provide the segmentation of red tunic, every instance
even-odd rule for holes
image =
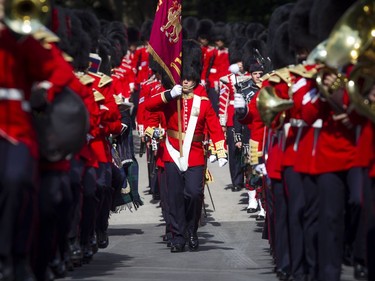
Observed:
[[[212,88],[219,85],[219,79],[224,76],[230,73],[228,69],[229,69],[229,54],[227,48],[220,49],[214,48],[208,50],[204,59],[203,69],[202,74],[203,80],[207,79],[204,77],[208,77],[208,81],[206,81],[207,85]]]
[[[57,84],[52,87],[52,92],[57,92],[61,90],[60,85],[65,86],[73,76],[71,69],[67,70],[65,66],[60,69],[60,63],[56,60],[52,51],[43,47],[40,43],[31,37],[26,37],[21,40],[17,41],[8,29],[0,27],[0,87],[3,97],[0,97],[0,136],[15,144],[22,142],[29,148],[33,157],[38,157],[36,135],[32,123],[32,118],[29,104],[32,82],[47,80]],[[15,94],[9,96],[9,89]],[[61,77],[61,79],[54,79],[57,77]]]
[[[163,111],[165,115],[168,130],[178,131],[178,125],[177,102],[181,102],[181,114],[182,132],[185,132],[192,108],[193,98],[189,98],[178,100],[165,101],[166,96],[164,92],[163,94],[154,96],[146,102],[146,109],[153,111]],[[202,98],[201,101],[197,124],[193,135],[200,136],[204,134],[205,127],[206,123],[212,140],[216,144],[220,142],[224,144],[225,149],[226,147],[224,137],[218,118],[213,109],[204,87],[199,84],[194,90],[194,94]],[[188,163],[189,167],[196,166],[205,165],[204,150],[203,145],[201,141],[192,141],[190,152],[188,159]],[[177,138],[169,136],[170,142],[174,149],[179,150],[179,142]],[[163,161],[170,162],[174,162],[167,149],[164,148]]]

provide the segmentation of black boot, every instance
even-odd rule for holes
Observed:
[[[108,236],[107,231],[98,231],[97,234],[98,243],[98,247],[102,249],[107,248],[109,243],[109,239]]]
[[[194,251],[198,250],[199,246],[199,242],[198,238],[197,233],[189,233],[188,240],[189,249],[192,251]]]
[[[31,269],[29,262],[26,258],[16,258],[14,261],[14,269],[15,281],[36,281],[36,279]]]
[[[14,277],[13,274],[13,269],[11,261],[11,259],[1,258],[0,259],[0,280],[3,281],[12,281]]]
[[[70,261],[74,267],[78,267],[82,266],[82,260],[83,256],[80,244],[78,243],[77,239],[71,239],[69,242],[69,251]]]
[[[358,263],[355,263],[354,266],[354,278],[357,280],[367,280],[368,278],[368,272],[367,267],[362,264]]]

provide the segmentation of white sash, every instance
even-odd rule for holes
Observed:
[[[183,157],[180,157],[180,153],[170,144],[168,134],[166,140],[166,146],[169,153],[171,157],[178,167],[182,173],[188,169],[188,160],[192,142],[200,110],[201,97],[194,95],[192,107],[188,124],[182,149],[183,151]]]

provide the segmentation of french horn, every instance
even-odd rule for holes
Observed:
[[[268,127],[272,127],[273,124],[277,116],[280,115],[280,123],[282,124],[284,120],[285,116],[285,111],[293,107],[294,103],[292,99],[286,100],[288,99],[283,99],[277,96],[275,89],[271,86],[267,86],[260,89],[259,93],[256,99],[256,105],[260,115],[262,122]]]

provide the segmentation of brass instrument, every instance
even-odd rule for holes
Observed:
[[[375,104],[367,97],[372,88],[375,87],[375,63],[368,63],[356,66],[350,74],[350,78],[347,84],[347,88],[349,96],[351,101],[358,113],[367,117],[373,122],[375,123]]]
[[[41,28],[48,18],[51,8],[48,0],[5,0],[4,7],[4,23],[12,30],[16,33],[24,35],[31,34]]]
[[[315,62],[323,62],[326,66],[319,71],[316,76],[316,81],[319,89],[322,94],[331,105],[336,113],[343,113],[345,110],[331,98],[331,93],[341,88],[346,87],[348,80],[343,74],[339,73],[339,70],[349,64],[357,64],[360,59],[364,59],[364,56],[372,46],[375,35],[374,25],[375,21],[374,16],[375,3],[374,0],[365,0],[357,2],[350,7],[339,20],[334,27],[328,39],[317,46],[321,49],[317,52],[315,49],[311,57],[315,58]],[[337,78],[336,82],[328,89],[324,87],[323,78],[325,75],[330,73],[335,74]]]
[[[285,117],[285,111],[293,107],[294,103],[292,99],[288,99],[290,100],[279,98],[277,95],[274,88],[270,86],[266,86],[261,89],[256,99],[256,105],[263,123],[268,127],[271,127],[277,115],[281,113],[280,117],[280,121],[282,124]]]

